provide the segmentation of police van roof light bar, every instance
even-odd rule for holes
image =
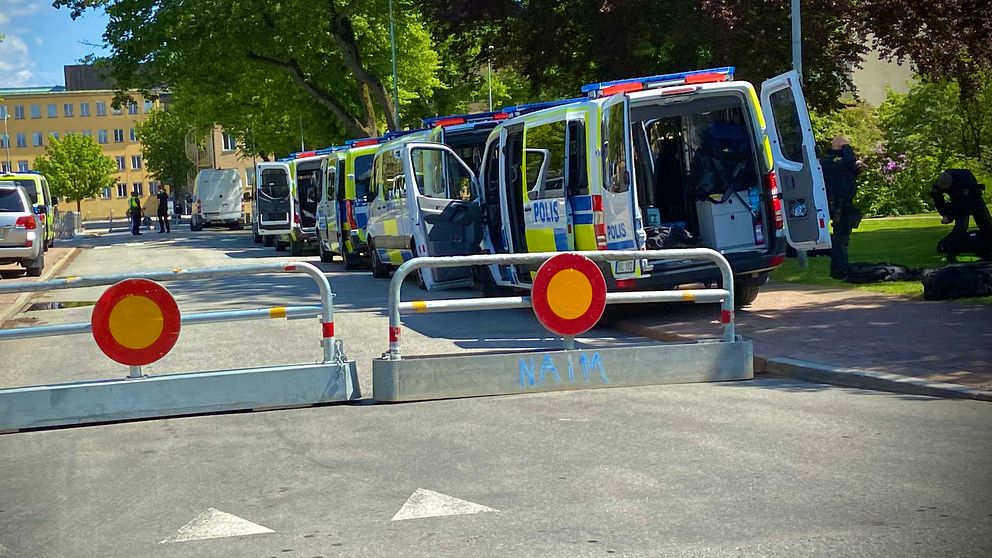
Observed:
[[[503,111],[495,111],[493,112],[485,112],[433,117],[422,119],[422,125],[427,128],[433,128],[439,126],[443,127],[448,126],[476,122],[498,120],[505,120],[509,116]]]
[[[689,85],[733,80],[734,66],[722,67],[667,74],[595,83],[584,85],[580,90],[592,98],[604,97],[619,93],[625,93],[652,88],[665,87],[673,85]]]
[[[529,103],[504,107],[501,111],[512,117],[518,116],[532,112],[582,101],[586,98],[575,98]]]
[[[379,143],[379,137],[368,137],[366,138],[362,138],[346,140],[345,145],[352,148],[356,147],[360,147],[372,145],[375,145]]]

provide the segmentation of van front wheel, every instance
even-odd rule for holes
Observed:
[[[376,250],[374,245],[370,241],[369,246],[369,251],[371,256],[372,268],[372,277],[380,279],[386,279],[390,277],[390,271],[389,267],[382,263],[377,250]]]

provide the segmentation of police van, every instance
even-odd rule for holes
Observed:
[[[501,111],[428,118],[423,121],[425,129],[397,133],[377,150],[373,167],[372,187],[369,193],[369,249],[372,260],[372,275],[377,278],[388,277],[392,269],[415,256],[434,255],[458,255],[477,252],[482,239],[480,206],[477,202],[476,190],[470,178],[481,166],[484,147],[491,130],[509,115]],[[461,173],[459,166],[449,166],[432,152],[425,152],[413,163],[419,189],[407,190],[408,179],[400,159],[401,148],[407,144],[424,142],[444,144],[470,166],[471,173]],[[472,268],[427,269],[418,275],[420,284],[425,289],[445,287],[468,286],[474,282]]]
[[[254,220],[254,232],[257,240],[263,242],[265,246],[271,246],[278,241],[280,236],[288,234],[292,225],[293,204],[291,194],[291,171],[288,162],[276,161],[257,163],[256,168],[256,177],[254,191],[252,195]]]
[[[483,233],[482,249],[494,254],[574,250],[641,250],[702,245],[723,252],[735,271],[736,303],[751,303],[770,270],[784,262],[786,241],[797,249],[817,249],[830,247],[825,187],[815,153],[810,121],[797,75],[794,71],[764,82],[759,98],[750,82],[734,81],[731,67],[592,84],[582,88],[588,98],[507,119],[491,132],[472,202],[479,210],[459,209],[460,214],[478,214]],[[687,283],[717,281],[714,268],[691,261],[644,259],[612,263],[604,270],[610,289],[667,288]],[[432,189],[446,192],[449,204],[465,205],[450,193],[460,190],[460,173],[474,178],[475,172],[450,147],[435,144],[407,143],[397,154],[410,187],[422,189],[429,179],[443,182]],[[491,284],[529,289],[535,269],[532,265],[501,266],[490,266]],[[443,171],[422,176],[423,162],[431,160]]]
[[[45,252],[54,244],[56,235],[55,224],[55,214],[58,203],[57,198],[52,198],[47,180],[43,175],[36,171],[0,174],[0,185],[21,186],[27,194],[43,230],[41,235],[44,240],[43,249]]]
[[[256,167],[257,178],[254,196],[258,220],[257,235],[261,237],[266,246],[275,245],[277,251],[282,251],[289,247],[293,256],[299,256],[317,242],[317,208],[322,192],[328,154],[318,154],[315,150],[292,154],[288,157],[273,162],[259,163]]]
[[[380,138],[361,138],[347,141],[344,146],[326,148],[330,155],[325,172],[325,183],[318,207],[318,235],[322,261],[329,262],[334,254],[340,254],[347,270],[358,269],[366,262],[368,255],[366,228],[368,220],[367,199],[373,158],[380,142]]]

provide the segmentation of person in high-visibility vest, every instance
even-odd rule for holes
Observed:
[[[131,231],[133,235],[140,235],[140,228],[142,213],[141,204],[137,192],[132,192],[131,196],[128,200],[129,212],[129,216],[131,220]]]

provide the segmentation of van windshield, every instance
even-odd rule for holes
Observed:
[[[371,176],[371,171],[374,154],[360,156],[355,159],[355,170],[356,198],[360,199],[368,195]]]
[[[8,185],[13,186],[19,186],[23,187],[29,198],[32,204],[38,203],[38,193],[37,184],[34,180],[28,179],[0,179],[0,186]]]
[[[22,201],[16,189],[0,189],[0,212],[18,212],[18,213],[26,211],[22,204]]]

